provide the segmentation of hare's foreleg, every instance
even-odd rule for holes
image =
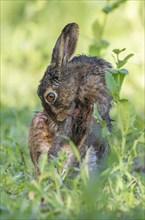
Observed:
[[[39,173],[38,162],[40,156],[42,152],[48,152],[50,145],[51,147],[52,140],[52,136],[49,130],[48,121],[47,115],[43,112],[38,112],[34,117],[32,121],[29,133],[29,145],[31,158],[34,165],[34,169],[35,177],[36,179]]]
[[[62,149],[64,148],[66,148],[64,149],[69,148],[68,145],[68,138],[70,138],[72,134],[72,128],[71,130],[72,122],[72,118],[69,116],[68,116],[65,121],[62,122],[59,126],[58,132],[54,135],[53,141],[51,146],[48,152],[48,159],[52,156],[57,156],[58,152]]]

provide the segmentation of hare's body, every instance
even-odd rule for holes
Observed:
[[[63,30],[57,41],[53,51],[51,63],[47,69],[42,79],[38,88],[38,94],[42,102],[44,112],[35,114],[30,130],[29,137],[29,143],[32,160],[34,164],[36,173],[37,176],[37,164],[39,156],[43,150],[49,151],[48,155],[56,156],[58,151],[61,149],[65,149],[72,154],[71,149],[61,135],[66,135],[71,138],[78,148],[82,159],[85,157],[87,148],[92,148],[96,152],[97,158],[101,158],[107,150],[107,145],[101,136],[101,125],[93,117],[94,103],[96,103],[99,113],[102,118],[106,123],[109,129],[111,126],[109,112],[111,99],[105,81],[105,72],[107,68],[111,68],[111,66],[108,62],[96,57],[81,56],[75,57],[71,60],[70,59],[75,49],[78,36],[78,26],[74,23],[67,25]],[[69,163],[75,166],[79,165],[76,160],[72,155]]]

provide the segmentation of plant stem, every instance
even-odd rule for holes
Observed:
[[[126,144],[126,136],[124,135],[122,135],[122,152],[124,153],[125,148]]]

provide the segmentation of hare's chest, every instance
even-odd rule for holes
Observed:
[[[55,122],[50,120],[51,121],[48,121],[49,132],[51,133],[53,139],[53,135],[54,137],[57,133],[59,129],[59,127]]]

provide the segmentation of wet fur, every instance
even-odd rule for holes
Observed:
[[[38,161],[40,154],[44,151],[48,151],[48,158],[52,155],[57,156],[58,151],[62,149],[71,151],[66,140],[62,137],[65,135],[72,139],[78,148],[82,159],[85,157],[88,148],[93,147],[96,153],[97,158],[101,159],[109,147],[107,143],[101,136],[101,125],[93,117],[94,103],[96,103],[99,113],[102,118],[106,123],[109,129],[111,128],[111,124],[109,115],[109,111],[111,107],[111,98],[105,82],[105,72],[107,68],[111,68],[110,64],[102,59],[97,57],[90,57],[83,55],[72,58],[77,42],[78,36],[78,25],[74,23],[67,25],[62,31],[61,35],[59,37],[53,50],[51,63],[47,68],[43,77],[38,87],[38,94],[41,100],[44,111],[36,114],[32,121],[29,134],[29,142],[31,157],[34,164],[35,172],[36,177],[38,174]],[[57,95],[57,99],[53,104],[49,104],[46,102],[45,95],[48,91],[54,91]],[[78,162],[72,154],[68,164],[68,165],[79,166]],[[73,117],[73,112],[79,110],[75,117]]]

